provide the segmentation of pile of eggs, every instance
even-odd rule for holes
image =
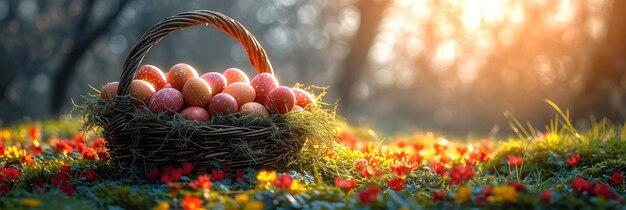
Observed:
[[[234,114],[239,112],[243,115],[258,116],[268,116],[272,114],[283,114],[293,111],[301,111],[307,108],[312,108],[316,106],[316,102],[312,95],[302,89],[280,86],[274,76],[268,73],[257,74],[251,81],[242,70],[235,68],[228,69],[222,73],[212,72],[199,76],[196,70],[190,65],[181,63],[175,65],[166,73],[151,65],[144,65],[138,70],[130,84],[130,101],[136,106],[145,106],[153,113],[164,113],[171,116],[178,112],[190,120],[205,121],[210,120],[213,116]],[[108,99],[117,96],[118,82],[111,82],[102,87],[100,94],[102,99]]]

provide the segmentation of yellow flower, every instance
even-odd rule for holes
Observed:
[[[169,210],[170,208],[170,204],[168,202],[164,201],[163,201],[159,203],[155,206],[154,206],[153,210]]]
[[[472,188],[468,186],[462,186],[457,190],[455,199],[456,203],[462,203],[470,199],[472,195]]]
[[[277,177],[276,172],[274,171],[269,172],[267,171],[259,171],[258,175],[257,176],[257,180],[259,181],[259,185],[262,186],[269,182],[270,182],[276,179]]]
[[[247,203],[249,200],[249,195],[247,194],[242,194],[244,193],[236,195],[235,200],[239,203]]]
[[[251,201],[253,202],[246,203],[244,207],[244,209],[249,210],[263,210],[264,206],[264,203],[260,201]]]
[[[290,186],[290,189],[293,194],[297,194],[301,192],[304,192],[305,190],[303,185],[297,180],[293,180]]]
[[[21,199],[21,203],[24,207],[29,208],[35,208],[39,207],[41,203],[40,200],[32,198],[23,198],[25,199]]]
[[[516,202],[518,194],[514,187],[509,185],[499,185],[492,188],[492,194],[493,195],[488,198],[490,202]]]

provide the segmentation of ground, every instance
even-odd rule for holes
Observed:
[[[81,122],[77,120],[46,121],[16,125],[0,129],[2,167],[0,171],[0,209],[38,208],[47,209],[251,209],[404,209],[435,208],[439,209],[462,208],[507,209],[547,208],[570,209],[624,209],[626,158],[626,128],[601,120],[588,130],[575,129],[569,122],[567,114],[556,110],[562,115],[544,129],[525,126],[510,115],[511,126],[518,134],[511,137],[473,140],[459,139],[446,139],[445,135],[422,132],[391,137],[381,137],[368,128],[359,128],[345,125],[338,129],[339,140],[321,157],[307,157],[305,152],[300,160],[290,163],[282,170],[232,170],[216,161],[213,168],[197,168],[191,163],[151,169],[135,177],[119,177],[107,154],[105,140],[93,133],[80,133]]]

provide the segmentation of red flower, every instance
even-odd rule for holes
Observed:
[[[171,183],[166,183],[166,184],[168,187],[171,193],[175,195],[184,188],[184,185],[182,185],[177,183],[173,183],[169,182]]]
[[[368,165],[368,161],[365,159],[357,159],[355,162],[355,170],[357,171],[361,171],[365,169]]]
[[[25,155],[22,159],[22,162],[24,163],[31,164],[29,163],[34,163],[35,161],[32,155],[33,154],[29,154]]]
[[[192,182],[189,183],[189,186],[196,190],[200,189],[204,189],[209,190],[212,188],[212,184],[210,181],[210,177],[206,175],[202,175],[197,178],[196,181]]]
[[[6,195],[11,189],[12,188],[8,185],[0,183],[0,195]]]
[[[153,168],[149,170],[146,174],[146,178],[150,181],[156,181],[160,174],[160,172],[157,168]]]
[[[236,175],[236,181],[239,183],[244,183],[245,181],[244,177],[242,176],[245,176],[246,172],[243,170],[237,170]]]
[[[42,153],[42,148],[39,146],[35,146],[34,144],[30,144],[29,146],[29,150],[30,149],[32,154],[38,155]],[[0,150],[0,152],[4,153],[3,150]]]
[[[225,172],[222,172],[215,169],[212,169],[211,174],[211,181],[213,182],[217,182],[222,181],[226,179],[226,175]]]
[[[7,167],[0,169],[0,180],[12,181],[16,181],[18,180],[20,176],[20,172],[19,169],[11,167]]]
[[[611,177],[611,183],[616,186],[623,185],[625,181],[625,179],[620,172],[617,171],[613,173]]]
[[[461,155],[461,156],[465,154],[468,150],[467,146],[461,145],[463,146],[460,146],[456,147],[457,152]]]
[[[164,171],[161,175],[161,181],[165,183],[176,182],[180,181],[180,179],[183,173],[183,169],[176,169],[168,170],[164,169]]]
[[[65,182],[61,185],[61,189],[66,195],[71,196],[77,191],[69,182]]]
[[[401,162],[406,160],[407,158],[408,160],[408,154],[403,151],[403,152],[396,153],[392,154],[392,155],[396,161],[400,161]]]
[[[65,153],[69,153],[73,151],[73,148],[67,143],[68,142],[64,140],[60,140],[55,144],[54,149],[58,152]]]
[[[96,174],[94,170],[90,169],[87,169],[81,173],[80,177],[83,177],[90,181],[94,181],[96,177]]]
[[[446,151],[448,146],[446,145],[448,144],[441,143],[439,142],[433,145],[433,146],[437,154],[441,154],[442,152]]]
[[[420,151],[424,148],[424,145],[418,142],[415,142],[411,145],[416,153]]]
[[[368,204],[373,202],[377,200],[379,192],[380,192],[380,188],[376,186],[371,186],[365,190],[359,191],[358,196],[359,194],[359,202],[362,204]]]
[[[40,131],[39,127],[35,126],[31,126],[33,127],[30,127],[29,132],[29,136],[31,140],[33,140],[37,139],[40,135]]]
[[[195,196],[191,196],[187,195],[188,196],[185,196],[182,202],[181,207],[185,210],[192,210],[199,209],[202,207],[202,203],[203,203],[201,199]]]
[[[572,189],[574,189],[577,193],[581,193],[585,191],[590,191],[592,186],[591,185],[590,183],[581,178],[576,178],[571,184]]]
[[[373,166],[367,166],[365,169],[361,170],[361,174],[363,177],[370,178],[372,177],[381,175],[381,174],[378,170],[378,169]]]
[[[271,183],[275,186],[284,189],[289,189],[292,183],[292,180],[289,174],[283,174],[279,176]]]
[[[75,133],[74,140],[77,143],[83,143],[85,142],[83,134],[79,133],[77,133],[76,135]]]
[[[66,183],[67,177],[66,173],[60,172],[59,172],[56,177],[51,180],[51,184],[54,186],[60,187],[65,181]]]
[[[449,175],[451,179],[449,184],[457,185],[469,180],[473,177],[475,173],[471,167],[463,166],[456,166],[451,169]]]
[[[577,165],[578,165],[580,159],[580,155],[578,154],[574,155],[573,154],[570,158],[566,159],[566,163],[571,166],[573,167]]]
[[[404,165],[395,164],[390,167],[390,171],[397,175],[397,176],[401,176],[401,177],[405,176],[410,172],[411,168],[405,165]]]
[[[335,185],[342,190],[347,193],[349,191],[355,188],[356,188],[357,182],[356,184],[356,180],[352,180],[344,179],[340,177],[339,177],[335,179]]]
[[[92,143],[92,147],[97,148],[101,148],[105,146],[106,142],[107,141],[103,138],[99,138],[95,140]]]
[[[67,174],[71,173],[71,169],[72,170],[70,165],[68,164],[64,164],[60,169],[60,171],[58,172]]]
[[[98,156],[100,160],[108,160],[109,158],[108,153],[104,150],[98,150],[97,152],[97,156]]]
[[[466,159],[465,157],[465,162],[467,166],[476,166],[477,164],[477,160],[471,157],[467,157]]]
[[[84,159],[91,160],[95,160],[96,158],[96,154],[97,154],[95,149],[91,148],[87,148],[86,150],[81,153]]]
[[[433,200],[435,201],[437,201],[441,202],[445,200],[446,195],[446,191],[444,190],[438,190],[440,191],[433,192]]]
[[[75,143],[74,146],[75,150],[79,153],[83,154],[89,150],[87,149],[91,149],[84,143]]]
[[[550,202],[552,198],[552,192],[549,190],[546,190],[542,191],[539,195],[539,199],[544,202],[546,203],[550,203]]]
[[[522,164],[523,162],[523,158],[524,157],[520,156],[509,155],[508,160],[508,164],[511,166],[520,167]]]
[[[191,174],[191,171],[192,173],[194,167],[192,163],[187,162],[183,162],[185,163],[182,163],[183,173],[183,175],[187,175]]]
[[[392,179],[387,180],[387,185],[393,190],[398,192],[403,190],[404,188],[404,182],[401,178],[397,177]]]
[[[610,187],[605,184],[601,183],[594,183],[591,188],[591,194],[595,195],[596,196],[600,196],[609,199],[613,197],[613,193]]]
[[[509,182],[508,185],[514,187],[517,192],[521,192],[525,190],[524,184],[523,186],[521,183],[520,183],[513,181],[514,182]]]
[[[445,176],[446,170],[443,164],[436,162],[432,162],[431,165],[431,170],[440,176]]]

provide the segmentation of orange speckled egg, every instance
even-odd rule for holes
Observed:
[[[315,99],[311,94],[304,90],[297,88],[293,88],[292,90],[294,93],[296,97],[296,105],[302,107],[300,108],[305,108],[309,109],[309,110],[316,107],[316,101]],[[310,104],[309,108],[306,107]]]
[[[212,91],[208,83],[203,79],[199,77],[193,77],[188,80],[184,85],[182,93],[183,93],[184,99],[187,106],[206,107],[209,103],[212,96]]]
[[[163,112],[170,116],[181,111],[184,105],[183,94],[179,91],[173,88],[163,88],[156,92],[151,98],[149,104],[149,110],[156,113]]]
[[[254,101],[255,97],[255,90],[250,84],[241,82],[235,82],[237,83],[230,84],[224,88],[223,93],[226,93],[232,96],[236,99],[237,103],[242,105],[246,103]]]
[[[119,82],[111,82],[102,87],[102,88],[100,93],[101,99],[107,99],[112,98],[117,96],[117,92],[119,84]]]
[[[141,67],[138,70],[135,75],[135,79],[143,80],[148,82],[154,86],[155,90],[159,90],[168,83],[165,74],[158,68],[152,65],[145,65]]]
[[[269,113],[266,108],[262,104],[255,102],[249,102],[247,103],[246,103],[240,107],[240,111],[243,115],[248,116],[257,116],[268,117],[269,115]]]
[[[262,73],[257,75],[250,81],[250,85],[254,88],[256,94],[255,101],[259,103],[264,104],[265,103],[265,99],[268,93],[274,88],[278,86],[278,83],[276,79],[272,74],[266,73]]]
[[[249,83],[249,80],[246,74],[241,70],[237,68],[230,68],[225,71],[224,71],[223,75],[226,77],[227,81],[227,86],[236,82],[240,82]]]
[[[130,90],[131,102],[136,105],[142,105],[147,106],[149,102],[150,99],[155,92],[155,88],[149,83],[143,80],[133,80],[130,84]]]
[[[220,93],[212,97],[209,105],[209,109],[208,109],[211,116],[225,115],[234,113],[238,112],[239,107],[234,97],[226,93]]]
[[[191,66],[187,64],[180,63],[173,66],[168,73],[167,78],[168,83],[172,85],[172,87],[180,91],[182,91],[183,87],[187,80],[194,77],[198,77],[198,74],[196,70]]]
[[[279,86],[271,90],[268,94],[265,101],[265,105],[268,110],[272,113],[277,113],[284,114],[290,112],[294,108],[295,104],[295,99],[296,101],[295,95],[291,89],[291,88],[283,86]]]
[[[210,115],[209,114],[204,108],[192,106],[193,107],[188,107],[181,111],[181,115],[183,115],[186,119],[196,121],[207,121],[210,119]]]
[[[211,88],[213,95],[215,95],[222,92],[225,87],[226,87],[227,83],[226,77],[220,73],[216,72],[210,72],[201,76],[201,78],[205,80],[209,85]]]

